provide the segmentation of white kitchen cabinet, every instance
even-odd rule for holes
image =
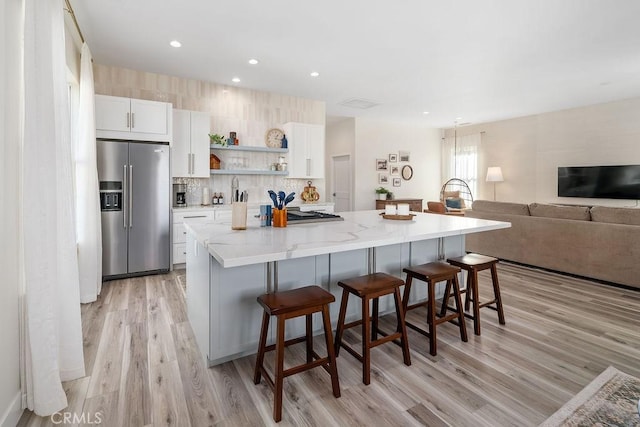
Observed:
[[[162,102],[127,98],[103,95],[95,95],[96,137],[101,138],[113,138],[120,139],[171,142],[172,133],[171,104]]]
[[[324,179],[325,157],[325,129],[323,125],[296,123],[286,123],[283,127],[288,142],[289,156],[288,168],[289,170],[288,178],[312,179]]]
[[[195,211],[177,212],[174,209],[173,216],[172,251],[172,265],[182,264],[186,262],[186,230],[184,224],[185,221],[190,220],[206,220],[213,221],[215,213],[213,209],[204,209]]]
[[[210,118],[208,113],[184,110],[173,110],[173,134],[172,157],[172,177],[196,177],[205,178],[209,177],[209,148]]]

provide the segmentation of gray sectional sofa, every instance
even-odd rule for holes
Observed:
[[[513,225],[508,229],[479,233],[473,233],[466,236],[466,250],[543,268],[640,288],[640,209],[603,207],[563,206],[533,203],[529,204],[498,202],[479,200],[474,202],[471,210],[464,212],[468,217],[508,221]]]

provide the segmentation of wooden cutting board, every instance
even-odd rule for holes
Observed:
[[[310,181],[307,181],[307,186],[306,186],[301,194],[301,198],[306,202],[314,202],[318,201],[320,197],[318,192],[317,191],[315,186],[312,186],[312,181],[308,180]]]

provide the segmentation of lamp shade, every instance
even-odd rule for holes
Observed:
[[[488,167],[486,178],[487,183],[488,182],[500,182],[504,181],[501,169],[501,167]]]

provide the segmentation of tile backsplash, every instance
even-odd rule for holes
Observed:
[[[239,189],[248,191],[249,201],[258,203],[271,204],[267,191],[271,189],[277,191],[284,190],[287,194],[294,191],[296,192],[296,201],[302,202],[300,196],[304,188],[307,184],[307,180],[295,179],[286,179],[279,176],[247,175],[237,175],[239,183]],[[186,197],[188,206],[195,206],[203,204],[203,188],[208,186],[210,195],[221,192],[224,194],[225,204],[230,204],[231,182],[233,175],[217,175],[210,178],[174,178],[173,183],[187,184],[187,193]]]

